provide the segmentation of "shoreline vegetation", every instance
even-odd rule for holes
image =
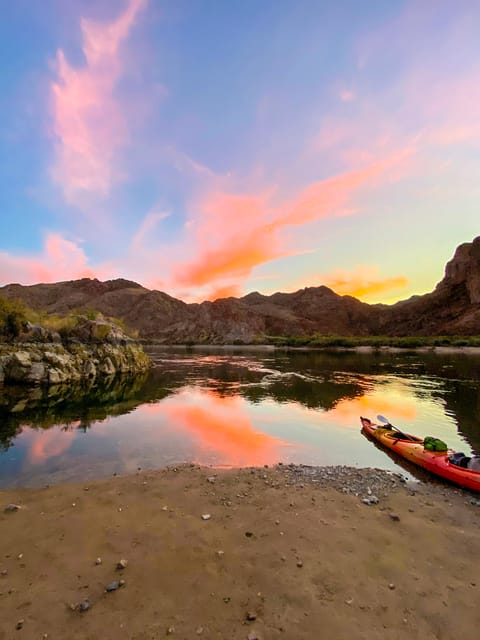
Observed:
[[[480,502],[469,493],[442,483],[404,483],[398,475],[375,469],[284,465],[228,470],[200,467],[193,464],[82,483],[0,491],[0,598],[3,613],[0,619],[0,637],[11,638],[21,629],[22,638],[88,638],[121,636],[133,640],[160,638],[230,638],[234,640],[309,640],[320,636],[335,638],[354,637],[359,640],[475,637],[478,631],[478,591]]]
[[[182,347],[187,348],[205,348],[232,349],[236,348],[281,349],[322,350],[352,350],[370,352],[381,350],[417,351],[419,350],[445,352],[480,352],[480,336],[404,336],[400,337],[378,336],[360,337],[344,336],[288,337],[280,336],[276,337],[270,337],[264,341],[260,340],[251,343],[237,342],[226,344],[207,342],[192,342],[166,343],[160,340],[148,339],[139,339],[140,343],[145,346],[162,346],[166,348]]]
[[[71,311],[68,315],[61,316],[49,314],[43,311],[36,311],[30,308],[21,300],[11,300],[0,296],[0,340],[11,342],[18,339],[28,326],[42,327],[43,333],[36,337],[37,342],[43,334],[43,341],[53,334],[61,341],[68,341],[70,336],[75,334],[80,324],[87,320],[98,325],[94,341],[99,342],[107,338],[110,330],[108,325],[118,327],[129,341],[145,345],[197,347],[264,347],[326,349],[383,349],[388,348],[406,350],[447,348],[451,349],[480,348],[480,335],[446,335],[426,336],[412,335],[398,336],[380,335],[360,336],[327,334],[299,335],[260,335],[251,341],[237,340],[230,344],[220,343],[214,340],[168,342],[153,338],[142,338],[137,330],[127,326],[121,319],[104,315],[96,310],[82,307]]]

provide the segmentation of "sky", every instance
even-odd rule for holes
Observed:
[[[371,303],[389,303],[434,289],[457,245],[479,236],[480,172],[480,3],[476,0],[375,0],[367,3],[356,0],[59,0],[0,0],[0,284],[50,282],[88,277],[104,280],[122,277],[191,302],[259,291],[265,294],[322,285]]]

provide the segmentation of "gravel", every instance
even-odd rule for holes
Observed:
[[[297,486],[301,489],[301,485],[310,484],[322,487],[330,487],[348,495],[360,496],[385,497],[405,484],[406,480],[401,474],[375,468],[354,468],[346,466],[337,466],[319,467],[289,464],[290,465],[277,465],[276,469],[284,474],[287,486]],[[374,500],[369,503],[374,504]]]

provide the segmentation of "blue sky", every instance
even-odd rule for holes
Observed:
[[[315,2],[271,1],[51,0],[35,3],[20,0],[13,6],[5,3],[0,31],[0,208],[1,214],[0,281],[29,283],[87,277],[125,277],[191,301],[258,290],[267,293],[323,284],[370,302],[389,302],[433,289],[456,246],[478,235],[480,125],[477,106],[480,101],[480,6],[477,2]]]

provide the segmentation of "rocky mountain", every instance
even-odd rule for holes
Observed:
[[[11,284],[0,288],[0,295],[23,300],[30,307],[50,313],[62,314],[78,310],[97,310],[105,315],[122,319],[127,325],[138,330],[141,338],[161,340],[166,343],[204,342],[216,344],[262,342],[266,336],[307,336],[315,333],[346,336],[389,335],[393,336],[480,335],[480,236],[472,242],[460,245],[446,266],[445,275],[433,292],[391,305],[369,305],[349,296],[341,296],[324,286],[304,288],[294,293],[278,293],[268,296],[255,292],[240,298],[229,298],[198,304],[187,304],[160,291],[149,290],[134,282],[122,279],[103,282],[93,279],[26,286]]]

